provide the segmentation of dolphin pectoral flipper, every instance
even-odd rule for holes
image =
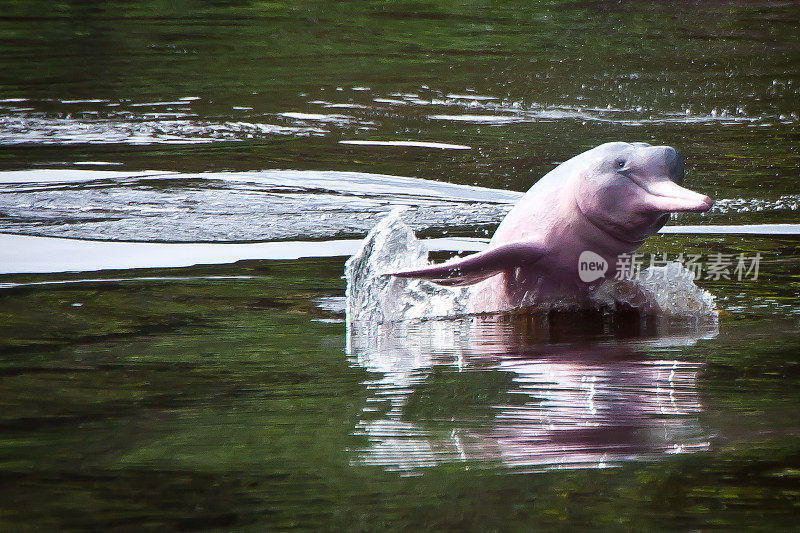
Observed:
[[[477,283],[505,271],[509,271],[518,267],[531,265],[540,259],[544,253],[544,249],[539,241],[516,241],[474,254],[464,258],[423,268],[387,274],[396,277],[425,279],[441,285],[450,286],[463,286]]]

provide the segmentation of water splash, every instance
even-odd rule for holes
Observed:
[[[742,198],[722,199],[715,200],[715,205],[711,207],[711,212],[726,213],[742,213],[755,212],[778,211],[790,210],[794,211],[800,208],[800,195],[783,195],[776,199],[772,200],[755,198],[749,199]]]
[[[428,264],[426,247],[401,219],[403,209],[395,209],[370,231],[358,252],[347,261],[345,268],[347,283],[347,312],[349,320],[379,323],[425,318],[462,316],[468,312],[472,287],[456,288],[444,287],[422,280],[409,280],[385,275],[391,272],[422,267]],[[713,295],[694,284],[692,273],[675,261],[663,266],[650,267],[631,280],[609,280],[591,295],[589,305],[601,309],[616,309],[621,303],[639,309],[646,314],[716,321]],[[536,312],[565,307],[559,301],[537,305]],[[570,300],[568,308],[574,307]]]
[[[639,309],[648,314],[716,321],[715,300],[712,294],[698,287],[694,282],[694,274],[678,262],[669,262],[663,266],[651,266],[641,272],[632,280],[608,280],[592,296],[592,300],[607,307],[613,307],[621,302]]]
[[[345,263],[347,310],[347,316],[374,323],[379,323],[460,314],[465,312],[468,295],[467,288],[453,289],[418,280],[410,280],[383,275],[388,272],[397,271],[427,263],[428,248],[414,236],[413,232],[401,219],[402,208],[393,211],[373,228],[367,236],[359,251]]]

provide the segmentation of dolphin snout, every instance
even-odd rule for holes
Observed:
[[[712,207],[714,203],[712,199],[706,195],[685,188],[673,181],[668,180],[646,183],[644,188],[649,194],[648,200],[651,206],[659,211],[670,212],[703,212],[707,211]]]

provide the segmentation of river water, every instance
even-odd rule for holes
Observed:
[[[526,530],[549,529],[793,529],[800,495],[800,187],[800,9],[792,2],[415,2],[132,2],[10,2],[0,9],[0,311],[0,529],[345,529]],[[521,193],[555,165],[602,142],[621,140],[673,145],[686,159],[686,185],[717,200],[710,213],[678,216],[644,245],[642,259],[700,256],[699,286],[714,295],[719,321],[573,315],[477,317],[365,327],[346,322],[344,264],[370,229],[396,207],[437,257],[480,249]]]

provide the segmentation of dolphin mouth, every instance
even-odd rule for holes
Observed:
[[[714,201],[708,196],[683,187],[668,179],[655,182],[641,182],[637,180],[631,180],[648,194],[646,199],[648,206],[656,210],[666,212],[706,212],[714,205]]]

